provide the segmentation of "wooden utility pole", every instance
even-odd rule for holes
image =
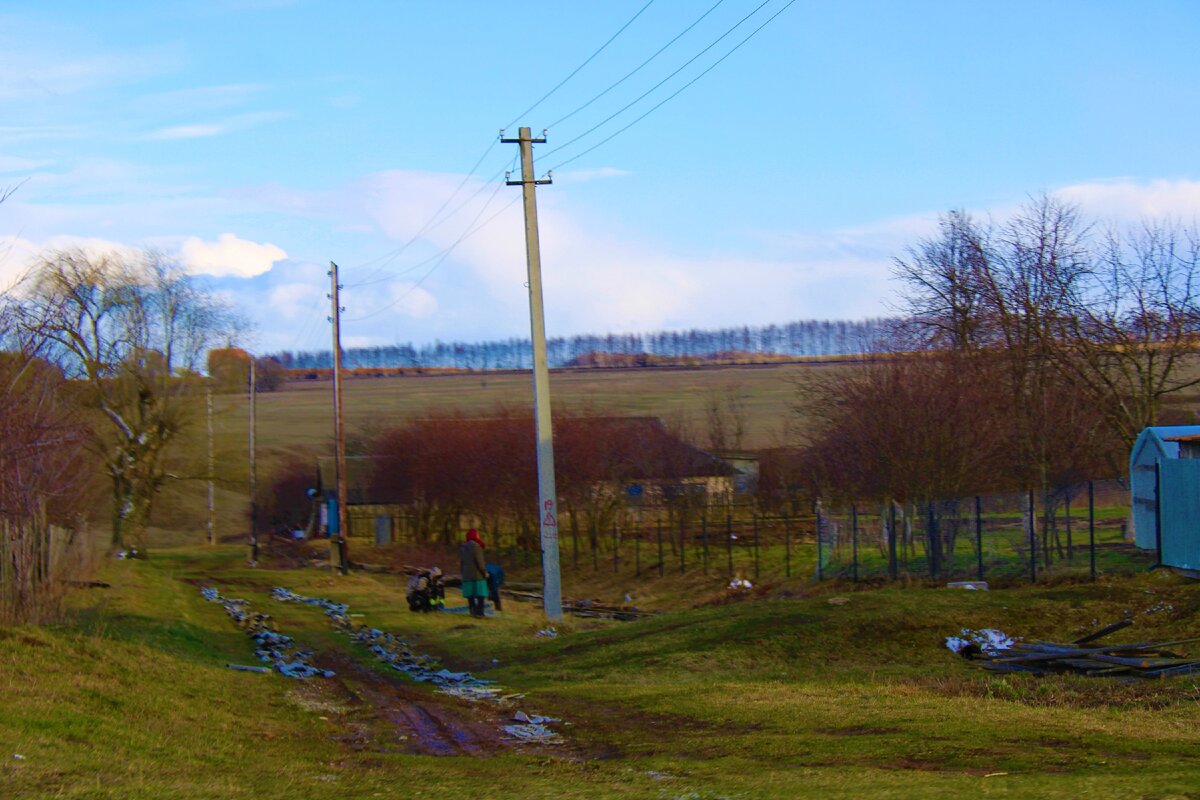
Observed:
[[[346,574],[348,566],[348,551],[346,545],[347,528],[345,435],[344,430],[342,376],[342,350],[340,344],[340,311],[339,294],[338,267],[336,263],[330,262],[331,291],[329,296],[332,302],[333,374],[335,429],[337,516],[337,533],[330,536],[330,563],[342,574]]]
[[[251,356],[249,364],[249,409],[248,432],[249,478],[250,512],[250,565],[257,565],[259,549],[257,530],[258,515],[256,487],[256,369],[255,358]]]
[[[213,406],[211,384],[206,386],[207,432],[207,527],[208,544],[216,545],[215,518],[214,476],[215,468],[213,415]]]
[[[532,144],[546,142],[545,136],[534,140],[529,127],[520,127],[518,139],[501,138],[501,142],[519,144],[521,160],[521,180],[506,180],[507,185],[521,185],[523,191],[533,362],[534,394],[537,446],[538,492],[539,502],[537,512],[540,523],[540,535],[544,581],[543,599],[546,617],[552,621],[562,621],[562,609],[559,560],[559,548],[551,414],[536,203],[535,185],[552,183],[549,177],[538,181],[534,176]]]

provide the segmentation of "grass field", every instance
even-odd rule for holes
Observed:
[[[245,568],[241,547],[161,549],[148,561],[111,561],[103,576],[113,587],[79,592],[71,619],[58,627],[0,629],[0,786],[3,797],[142,798],[442,797],[469,794],[519,798],[1067,797],[1200,798],[1200,687],[1192,677],[1138,684],[1074,677],[991,677],[943,649],[942,638],[964,627],[994,626],[1027,638],[1069,639],[1128,614],[1136,618],[1132,639],[1197,636],[1200,585],[1164,573],[986,592],[894,588],[860,591],[848,585],[798,583],[752,601],[695,606],[719,597],[720,580],[680,577],[657,584],[651,601],[667,613],[639,622],[568,621],[553,640],[534,634],[546,624],[532,605],[510,604],[502,615],[478,622],[456,614],[413,615],[404,608],[399,578],[381,574],[335,578],[315,569]],[[445,698],[374,669],[369,655],[333,629],[317,608],[274,602],[267,593],[275,586],[349,603],[357,621],[402,635],[452,669],[468,669],[523,695],[519,708],[566,719],[564,745],[514,747],[498,742],[499,711]],[[338,670],[338,678],[305,682],[227,670],[225,662],[251,663],[251,644],[216,605],[200,598],[200,584],[247,599]],[[397,714],[416,705],[467,736],[461,754],[434,756]]]
[[[744,446],[755,449],[783,443],[785,428],[798,422],[793,407],[798,386],[842,367],[836,361],[764,366],[737,366],[678,369],[562,370],[551,373],[551,395],[556,406],[605,414],[655,415],[685,430],[699,443],[705,443],[704,411],[711,398],[736,392],[744,406],[746,429]],[[413,416],[454,409],[485,414],[500,404],[529,406],[532,402],[532,383],[528,373],[507,373],[347,379],[345,386],[346,431],[352,436],[371,435]],[[290,456],[309,458],[333,453],[332,384],[328,381],[299,381],[286,384],[280,391],[258,395],[258,452],[260,481],[268,479],[273,468]],[[220,395],[215,398],[216,459],[221,476],[216,505],[221,531],[245,529],[247,498],[248,404],[245,395]],[[199,541],[205,525],[205,487],[197,480],[171,481],[161,493],[155,518],[161,534],[174,541]],[[206,447],[202,419],[181,449],[185,463],[178,471],[182,474],[202,474]]]
[[[573,409],[589,409],[608,414],[651,415],[701,428],[706,401],[734,389],[745,403],[746,447],[766,447],[778,442],[795,401],[796,383],[840,367],[836,362],[763,366],[738,366],[683,369],[572,370],[551,372],[551,396],[554,404]],[[527,373],[507,373],[355,379],[345,381],[345,410],[348,430],[376,429],[434,410],[457,409],[485,413],[499,404],[529,406],[532,402],[532,380]],[[332,402],[331,382],[289,382],[282,391],[260,396],[260,431],[263,441],[280,446],[323,446],[331,440]]]

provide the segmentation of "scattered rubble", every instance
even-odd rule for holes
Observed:
[[[438,692],[472,702],[487,701],[499,703],[508,703],[525,695],[519,694],[505,694],[503,688],[488,680],[481,679],[468,672],[456,672],[440,667],[437,661],[428,655],[415,652],[409,643],[387,632],[361,624],[352,624],[347,605],[320,598],[305,597],[278,586],[272,592],[273,597],[282,602],[297,602],[323,608],[335,628],[364,646],[380,661],[416,681],[434,685]],[[561,720],[517,711],[513,718],[518,724],[504,726],[503,730],[516,740],[548,744],[561,742],[559,735],[546,726]]]
[[[200,592],[208,601],[222,604],[226,612],[257,644],[254,655],[286,677],[301,679],[316,677],[333,677],[333,671],[320,669],[311,664],[312,652],[301,649],[294,639],[276,631],[269,615],[252,611],[248,600],[224,597],[213,587],[203,587]],[[236,669],[235,665],[226,665]]]
[[[558,740],[559,736],[556,732],[547,727],[548,723],[562,722],[555,718],[526,714],[522,711],[517,711],[512,718],[513,724],[503,726],[503,730],[515,739],[526,741],[535,741],[543,743],[552,743]]]

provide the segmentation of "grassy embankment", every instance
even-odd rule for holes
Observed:
[[[403,608],[399,578],[359,575],[338,580],[316,570],[250,570],[240,565],[241,549],[159,551],[149,562],[111,562],[105,575],[115,586],[79,594],[74,621],[55,628],[0,631],[0,786],[5,797],[247,798],[460,796],[468,792],[500,797],[1050,797],[1198,797],[1200,722],[1195,679],[1129,685],[1102,679],[997,677],[975,670],[941,647],[942,637],[963,627],[995,626],[1031,638],[1070,639],[1130,612],[1139,618],[1129,638],[1179,638],[1195,634],[1200,587],[1162,572],[1128,578],[977,593],[934,589],[854,591],[849,586],[798,586],[760,602],[686,608],[720,584],[693,576],[657,584],[655,602],[677,610],[639,623],[573,622],[554,640],[533,635],[544,623],[532,607],[516,604],[501,617],[478,622],[456,615],[412,615]],[[266,596],[273,584],[350,603],[363,622],[412,637],[423,650],[526,694],[522,708],[568,719],[568,745],[550,750],[500,751],[480,758],[415,755],[368,724],[359,678],[338,676],[346,691],[224,669],[225,661],[248,663],[251,643],[196,587],[209,582],[275,616],[283,630],[325,653],[340,649],[366,660],[315,608],[278,604]]]

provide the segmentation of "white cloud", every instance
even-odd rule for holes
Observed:
[[[27,274],[39,255],[53,250],[80,250],[90,258],[95,259],[104,256],[115,256],[123,260],[138,261],[142,255],[139,249],[123,243],[98,238],[63,235],[51,237],[41,242],[37,242],[14,235],[0,237],[0,290],[10,291],[14,284]]]
[[[275,262],[287,258],[286,252],[274,244],[266,243],[261,244],[241,239],[231,233],[224,233],[213,243],[204,242],[199,237],[190,237],[184,241],[180,249],[180,256],[191,273],[218,276],[252,277],[269,271]]]
[[[1200,217],[1200,181],[1183,179],[1171,180],[1164,179],[1142,182],[1130,179],[1114,179],[1070,185],[1057,190],[1052,194],[1067,201],[1078,204],[1087,214],[1109,221],[1130,223],[1152,218],[1178,220],[1188,224]]]
[[[583,183],[606,178],[621,177],[632,175],[631,171],[610,167],[592,169],[572,170],[554,174],[553,178],[556,183],[565,184],[572,184]]]
[[[294,320],[302,318],[310,314],[314,308],[318,308],[325,295],[321,287],[313,283],[290,283],[274,287],[268,294],[268,303],[272,314],[276,314],[288,320]]]
[[[134,101],[134,105],[154,110],[175,112],[184,111],[193,113],[224,110],[246,104],[269,88],[266,84],[243,83],[194,87],[158,92],[149,93]]]
[[[169,141],[187,139],[203,138],[220,135],[227,132],[228,128],[224,125],[206,124],[187,125],[173,126],[156,130],[146,134],[145,139],[153,141]]]
[[[30,172],[51,163],[47,161],[8,156],[0,156],[0,174],[23,173]]]
[[[348,315],[348,321],[371,319],[377,319],[381,324],[400,316],[415,319],[423,319],[431,317],[438,311],[438,301],[428,290],[410,281],[397,281],[370,288],[360,290],[348,289],[341,295],[348,307],[353,305],[354,313]]]
[[[287,118],[289,115],[283,112],[264,111],[243,114],[227,118],[219,122],[171,126],[154,130],[142,136],[142,140],[157,141],[170,141],[212,137],[249,129],[267,123]]]

